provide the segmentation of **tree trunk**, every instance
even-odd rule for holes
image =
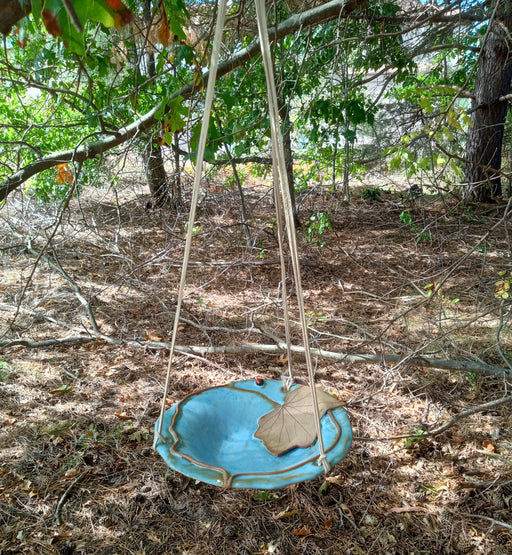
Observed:
[[[499,173],[501,169],[502,149],[505,121],[508,108],[508,101],[498,99],[510,93],[512,74],[512,40],[510,39],[512,30],[512,0],[504,0],[503,5],[506,17],[492,21],[489,34],[482,49],[476,76],[474,109],[472,117],[473,123],[469,130],[466,152],[467,163],[465,173],[467,183],[464,189],[463,196],[465,201],[491,202],[501,194],[501,182]]]
[[[183,206],[182,194],[181,179],[181,171],[180,148],[180,134],[176,132],[173,139],[174,159],[174,172],[172,176],[171,183],[171,195],[173,204],[175,208],[179,208]]]
[[[143,152],[145,171],[154,206],[160,208],[170,204],[169,187],[168,179],[166,174],[161,146],[155,143],[155,137],[150,135],[147,139],[148,143]],[[146,49],[145,56],[147,76],[151,78],[155,78],[156,70],[154,53],[149,50],[145,40],[144,47]],[[147,32],[149,36],[149,27],[152,23],[151,4],[151,0],[145,0],[143,4],[143,12],[144,20],[148,28]]]
[[[281,94],[278,94],[278,109],[281,122],[283,137],[283,144],[285,156],[285,163],[287,176],[293,211],[293,216],[295,227],[299,227],[300,224],[298,216],[298,211],[296,205],[294,181],[293,161],[293,157],[291,135],[291,129],[292,125],[289,114],[289,107]]]
[[[154,143],[154,140],[150,137],[147,145],[144,151],[145,172],[152,199],[155,207],[162,207],[169,204],[170,200],[169,196],[167,175],[165,170],[161,147]]]

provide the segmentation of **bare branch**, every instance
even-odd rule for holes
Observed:
[[[424,439],[442,434],[460,420],[472,415],[486,410],[490,410],[507,403],[512,403],[512,396],[509,396],[479,405],[458,413],[449,419],[442,425],[430,431],[426,430],[419,434],[407,434],[396,436],[391,436],[379,438],[369,437],[368,438],[362,437],[354,438],[360,441],[392,441],[402,439]]]
[[[159,350],[170,348],[170,343],[166,342],[123,340],[112,338],[101,334],[95,336],[91,329],[91,336],[77,336],[65,338],[48,339],[43,341],[37,341],[22,339],[0,340],[0,351],[16,346],[23,346],[29,348],[44,348],[57,345],[80,344],[98,340],[102,340],[111,344]],[[461,372],[473,372],[489,375],[511,377],[509,369],[480,362],[471,361],[438,359],[418,356],[407,358],[407,363],[413,366],[449,370]],[[202,356],[210,354],[229,354],[252,353],[278,354],[286,352],[286,345],[282,342],[278,344],[252,344],[213,346],[176,345],[175,350],[181,353]],[[398,355],[352,354],[335,352],[312,348],[311,353],[316,357],[355,364],[371,363],[376,364],[382,363],[397,364],[405,358]],[[304,348],[293,344],[291,348],[292,353],[299,355],[304,355]]]

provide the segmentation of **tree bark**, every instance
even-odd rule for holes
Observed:
[[[147,139],[148,143],[143,153],[146,177],[153,201],[155,207],[160,208],[165,206],[170,203],[169,191],[169,187],[161,146],[155,142],[155,138],[150,135]],[[156,76],[155,58],[153,51],[148,48],[148,40],[143,42],[143,48],[146,49],[144,56],[146,61],[147,75],[150,79]],[[151,0],[144,0],[143,7],[143,11],[144,21],[147,27],[146,33],[149,37],[149,30],[153,22],[153,17],[151,11]]]
[[[180,208],[183,204],[182,194],[181,177],[181,166],[180,143],[180,134],[176,132],[173,139],[174,171],[171,180],[171,195],[173,204],[175,208]]]
[[[278,109],[281,123],[283,138],[283,143],[285,158],[285,164],[287,177],[293,212],[293,216],[294,224],[297,229],[300,225],[296,204],[294,180],[292,143],[291,138],[291,130],[292,124],[289,113],[290,112],[288,104],[281,94],[278,94]]]
[[[149,137],[147,146],[144,151],[144,161],[146,177],[151,194],[154,206],[160,208],[169,204],[170,200],[169,196],[167,175],[165,170],[161,147],[155,143],[152,137]]]
[[[512,75],[512,0],[503,0],[503,7],[507,17],[492,20],[489,33],[482,49],[477,70],[474,93],[475,97],[472,120],[473,124],[469,131],[466,152],[467,163],[465,171],[466,183],[463,194],[465,202],[493,202],[501,193],[501,184],[500,175],[505,121],[509,104],[508,100],[499,100],[510,92]]]

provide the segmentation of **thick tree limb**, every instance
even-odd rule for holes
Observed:
[[[100,155],[122,144],[147,131],[159,121],[154,115],[161,112],[163,107],[166,112],[168,103],[180,96],[185,99],[190,97],[194,91],[194,84],[190,82],[164,100],[143,116],[129,125],[118,130],[118,131],[93,142],[83,144],[73,149],[52,153],[24,167],[7,177],[0,185],[0,202],[31,177],[60,163],[73,162],[82,162]],[[269,37],[271,41],[275,41],[302,29],[315,26],[335,19],[349,16],[359,8],[364,7],[367,0],[332,0],[324,4],[290,17],[276,27],[269,28]],[[260,45],[258,39],[254,39],[252,43],[219,65],[218,72],[218,78],[243,65],[260,54]],[[424,11],[415,18],[415,26],[425,23],[435,16],[436,22],[441,16]],[[9,4],[15,4],[19,0],[0,0],[0,21],[4,19],[3,8]],[[208,81],[209,71],[203,75],[205,85]],[[458,14],[459,22],[464,14]],[[481,15],[479,19],[486,19]],[[11,26],[16,22],[12,21]]]
[[[172,94],[139,119],[110,136],[106,136],[97,141],[81,145],[74,149],[53,153],[26,166],[6,178],[0,185],[0,202],[31,177],[60,163],[73,162],[82,162],[100,155],[122,144],[147,131],[158,122],[155,115],[165,109],[168,103],[180,96],[186,99],[190,97],[194,91],[194,84],[190,82]],[[366,0],[333,0],[323,5],[293,16],[284,21],[276,28],[269,29],[269,39],[278,40],[302,28],[311,27],[347,14],[366,3]],[[226,74],[260,54],[259,40],[255,39],[247,48],[243,49],[218,66],[218,78]],[[203,77],[206,86],[210,72],[206,72]]]
[[[454,12],[454,6],[448,6],[442,10],[432,10],[427,7],[423,9],[421,14],[414,12],[415,19],[427,19],[436,23],[477,23],[485,21],[487,18],[484,9],[483,11],[479,5],[464,12],[458,11]],[[31,13],[32,9],[30,0],[0,0],[0,33],[6,36],[11,32],[14,25],[24,17]],[[410,21],[410,14],[403,15],[399,13],[392,16],[380,15],[372,15],[372,20],[380,22],[403,22]],[[329,13],[331,9],[331,4],[345,4],[345,1],[336,0],[326,4],[327,8],[324,13]],[[369,14],[359,14],[354,17],[357,19],[366,19]],[[289,20],[302,17],[305,14],[298,14]],[[357,3],[362,5],[366,5],[366,0]],[[498,12],[496,16],[500,17],[505,14]],[[63,0],[63,2],[66,6],[71,3]],[[334,17],[329,17],[323,20],[326,21]],[[77,28],[82,25],[77,21]],[[318,8],[324,8],[323,5]]]
[[[420,356],[412,357],[402,357],[398,355],[351,354],[328,351],[321,349],[312,348],[311,353],[315,356],[330,360],[360,364],[364,363],[375,364],[381,363],[396,364],[405,361],[412,366],[450,370],[461,372],[471,372],[489,375],[511,377],[509,369],[493,365],[471,361],[438,359]],[[54,346],[82,344],[98,340],[103,341],[116,345],[124,345],[132,347],[161,350],[170,348],[170,343],[165,342],[122,340],[108,337],[102,334],[95,336],[91,331],[91,335],[51,339],[40,341],[21,339],[4,340],[0,341],[0,351],[17,346],[23,346],[29,348],[45,348]],[[216,346],[175,345],[175,350],[180,353],[204,356],[210,354],[237,354],[252,353],[279,354],[287,352],[284,343],[278,344],[251,344]],[[291,352],[300,355],[304,355],[304,347],[292,345]]]

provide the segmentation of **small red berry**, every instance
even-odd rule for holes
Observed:
[[[263,386],[264,384],[264,379],[262,378],[256,378],[255,380],[255,384],[258,386]]]

